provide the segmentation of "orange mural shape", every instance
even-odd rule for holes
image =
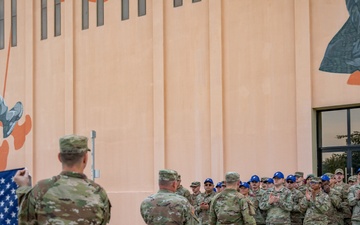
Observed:
[[[6,169],[7,164],[7,160],[9,152],[9,145],[7,141],[8,140],[3,140],[3,142],[1,146],[0,147],[0,171],[2,171]]]
[[[24,144],[25,142],[26,136],[30,131],[32,127],[32,121],[30,116],[26,114],[25,118],[25,122],[21,125],[19,125],[19,123],[16,124],[11,134],[13,136],[14,140],[14,146],[15,150],[19,150]]]
[[[353,72],[348,79],[347,84],[352,85],[360,85],[360,71],[356,70],[358,71]]]

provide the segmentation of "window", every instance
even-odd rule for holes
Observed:
[[[360,107],[355,107],[351,108],[347,108],[317,111],[317,126],[318,166],[318,174],[320,175],[329,172],[333,173],[338,168],[342,168],[346,174],[345,179],[349,176],[354,174],[360,166]]]
[[[200,2],[202,0],[192,0],[193,3]]]
[[[41,0],[41,40],[47,39],[47,0]]]
[[[122,8],[121,11],[122,9],[121,14],[121,19],[124,20],[128,20],[129,18],[129,0],[122,0],[121,3]]]
[[[0,0],[0,49],[4,49],[5,45],[4,47],[5,42],[4,37],[5,33],[4,35],[4,0]]]
[[[61,1],[59,0],[55,0],[54,4],[55,8],[54,9],[54,36],[60,36],[61,34]]]
[[[11,45],[12,47],[17,46],[17,0],[11,0]]]
[[[183,0],[174,0],[174,7],[178,7],[183,5]]]
[[[104,24],[104,1],[102,0],[98,0],[96,1],[97,15],[97,26],[103,26]]]
[[[138,16],[142,16],[146,15],[146,0],[138,0]]]
[[[82,30],[88,29],[89,27],[89,1],[87,0],[82,0]]]

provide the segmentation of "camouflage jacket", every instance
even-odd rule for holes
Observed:
[[[102,187],[91,180],[87,179],[85,174],[63,171],[60,175],[44,180],[38,182],[33,188],[29,187],[21,187],[17,190],[17,194],[20,207],[18,217],[19,225],[36,224],[97,224],[106,225],[110,220],[110,216],[111,204],[105,191]]]
[[[209,224],[210,220],[210,208],[208,210],[202,209],[200,209],[200,204],[203,203],[207,203],[210,207],[211,203],[212,199],[215,195],[217,193],[213,192],[209,193],[211,194],[203,193],[202,192],[201,196],[199,204],[195,209],[199,219],[200,220],[202,225],[206,225]]]
[[[275,188],[271,188],[266,191],[263,196],[260,203],[260,209],[265,210],[267,210],[267,214],[266,223],[275,224],[290,224],[290,212],[293,208],[293,204],[291,191],[285,187],[282,187],[280,190],[276,191]],[[270,205],[269,200],[270,194],[275,195],[280,197],[279,201],[271,204]]]
[[[226,189],[221,192],[215,195],[212,201],[210,209],[210,225],[231,224],[236,225],[240,225],[247,224],[252,225],[256,224],[254,217],[250,215],[249,210],[249,203],[251,204],[250,200],[245,199],[243,195],[238,192],[234,189]]]
[[[255,213],[254,217],[256,221],[256,224],[267,224],[265,223],[266,215],[266,211],[261,210],[259,206],[259,202],[260,202],[262,197],[265,192],[265,190],[261,189],[257,190],[259,191],[252,191],[250,195],[250,198],[253,204],[255,209]]]
[[[349,205],[353,207],[353,209],[351,221],[356,222],[360,222],[360,201],[357,197],[357,193],[360,189],[360,184],[357,184],[353,186],[349,189],[348,197]]]
[[[293,208],[290,214],[291,222],[293,224],[302,224],[302,221],[305,215],[305,210],[302,210],[300,206],[300,201],[303,199],[304,195],[300,190],[293,188],[295,189],[290,190],[292,194]]]
[[[141,215],[146,224],[158,225],[167,224],[180,224],[187,225],[198,224],[191,205],[188,200],[184,197],[169,191],[160,189],[157,193],[150,196],[145,199],[141,204],[140,209]]]
[[[177,189],[175,193],[184,197],[188,200],[190,204],[193,204],[191,197],[191,195],[188,189],[184,188],[181,184]]]
[[[195,209],[198,205],[199,207],[200,202],[202,199],[202,194],[200,191],[196,196],[194,193],[190,195],[191,202]]]
[[[339,210],[342,214],[344,219],[345,218],[351,218],[352,212],[351,214],[351,209],[349,205],[348,196],[350,186],[347,184],[342,182],[342,183],[338,184],[340,183],[335,184],[334,189],[340,192],[342,201],[341,203],[340,210]]]
[[[305,219],[304,220],[304,224],[311,224],[318,225],[327,224],[328,222],[326,214],[329,209],[331,204],[329,196],[321,190],[315,197],[315,200],[311,197],[309,201],[306,199],[306,195],[301,201],[300,204],[303,209],[306,209]]]
[[[341,201],[341,196],[340,192],[339,192],[333,188],[330,188],[330,192],[328,193],[330,200],[331,204],[329,209],[326,214],[327,215],[329,224],[334,224],[339,225],[344,224],[343,217],[342,213],[340,212],[341,208],[341,204],[342,200]]]

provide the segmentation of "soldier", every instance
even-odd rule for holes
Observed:
[[[218,182],[215,187],[216,188],[216,192],[218,193],[222,191],[222,182]]]
[[[274,179],[274,187],[267,190],[263,196],[260,203],[260,209],[267,210],[266,224],[291,224],[290,217],[290,212],[292,209],[293,204],[292,201],[292,197],[291,193],[284,185],[284,176],[282,172],[276,172],[273,177]]]
[[[198,224],[197,218],[194,216],[193,209],[189,202],[186,198],[175,193],[178,185],[177,182],[178,175],[176,171],[172,170],[159,170],[159,191],[155,194],[151,195],[144,200],[141,204],[140,211],[142,217],[146,224],[182,224],[187,225]]]
[[[274,179],[273,178],[269,178],[265,181],[264,182],[267,186],[266,190],[267,189],[275,187],[274,186]]]
[[[197,208],[196,206],[196,213],[198,216],[202,225],[208,225],[210,222],[210,213],[209,215],[210,210],[210,206],[212,198],[214,197],[216,193],[213,190],[214,184],[212,179],[211,178],[207,178],[204,182],[204,186],[205,192],[201,194],[200,200],[200,204]]]
[[[213,225],[227,224],[240,225],[247,224],[252,225],[256,224],[255,220],[252,215],[250,215],[249,207],[250,201],[246,199],[243,195],[236,191],[240,183],[240,175],[235,172],[229,172],[225,174],[226,185],[226,189],[224,190],[213,198],[210,209],[210,224]]]
[[[261,189],[266,190],[267,190],[267,180],[270,178],[266,177],[262,177],[260,181],[261,182],[260,187],[261,185]]]
[[[343,225],[344,223],[342,213],[340,212],[341,208],[341,194],[336,190],[330,186],[330,178],[326,175],[325,174],[321,176],[322,184],[322,188],[325,193],[329,196],[331,202],[330,207],[326,214],[328,218],[328,224],[335,225]]]
[[[293,204],[293,208],[290,214],[291,224],[294,225],[302,225],[303,223],[304,216],[304,212],[302,209],[301,211],[300,202],[303,199],[304,195],[300,190],[296,189],[296,187],[297,185],[295,176],[291,175],[288,175],[286,179],[287,184],[287,188],[291,191]]]
[[[302,208],[306,210],[306,212],[303,225],[327,225],[328,223],[326,213],[329,209],[331,203],[328,195],[323,192],[321,188],[321,178],[317,177],[313,177],[311,181],[310,182],[311,191],[310,192],[308,188],[306,191],[305,197],[301,200],[300,204]]]
[[[201,192],[200,190],[201,186],[200,182],[196,181],[192,182],[190,186],[192,190],[193,193],[192,193],[190,197],[191,199],[192,204],[194,207],[195,209],[200,203],[201,196]]]
[[[302,172],[295,172],[294,176],[296,177],[296,188],[304,194],[305,194],[307,186],[306,188],[306,186],[305,181],[303,175],[304,177],[304,173]]]
[[[355,175],[351,176],[348,178],[348,183],[350,187],[356,184],[357,184],[357,176]]]
[[[349,205],[353,207],[352,216],[351,221],[353,225],[360,225],[360,183],[358,182],[358,183],[350,187],[348,197]],[[356,173],[357,173],[358,180],[359,182],[360,178],[360,169],[358,169]]]
[[[254,217],[256,221],[256,224],[265,224],[266,212],[266,211],[261,210],[259,207],[259,203],[262,197],[265,192],[264,190],[260,188],[260,179],[257,175],[253,175],[250,179],[250,184],[251,190],[250,197],[254,206],[255,210],[255,214]]]
[[[177,188],[175,193],[180,195],[186,198],[191,203],[189,204],[193,204],[191,199],[190,192],[190,191],[181,185],[181,176],[182,175],[178,174],[177,183]]]
[[[58,158],[62,165],[62,173],[49,179],[39,181],[32,189],[29,185],[29,172],[26,170],[18,171],[14,177],[14,180],[19,187],[17,190],[18,201],[20,207],[18,217],[19,225],[32,224],[97,224],[106,225],[110,220],[110,212],[111,204],[105,191],[102,187],[86,177],[84,170],[88,161],[88,151],[90,151],[87,145],[88,138],[76,135],[68,135],[60,138],[59,142],[60,146],[60,151]]]
[[[336,181],[334,188],[338,191],[340,192],[342,201],[341,206],[341,210],[344,220],[345,224],[351,224],[351,209],[349,205],[348,198],[349,189],[349,185],[343,182],[344,176],[344,172],[341,168],[337,168],[334,173]]]

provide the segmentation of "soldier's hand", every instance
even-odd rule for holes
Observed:
[[[25,186],[29,186],[30,181],[29,176],[29,171],[24,169],[25,170],[21,170],[17,171],[14,177],[14,182],[20,187]]]
[[[275,203],[277,200],[277,196],[273,195],[273,193],[270,193],[269,198],[269,204]]]

